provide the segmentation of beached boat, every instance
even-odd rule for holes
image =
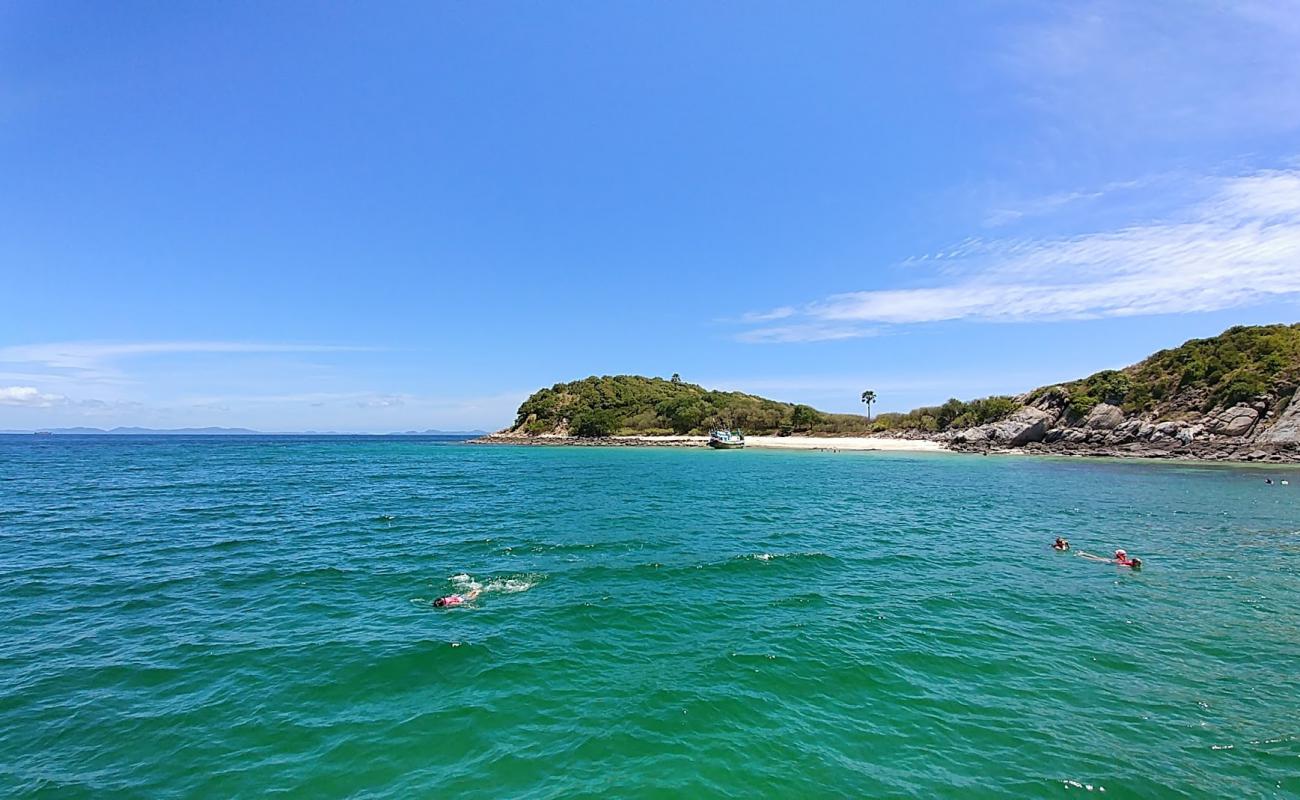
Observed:
[[[743,448],[745,444],[743,435],[739,431],[723,430],[712,430],[709,434],[708,446],[718,449],[736,449]]]

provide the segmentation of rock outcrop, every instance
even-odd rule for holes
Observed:
[[[1071,415],[1063,395],[1048,393],[1001,421],[951,433],[945,439],[956,450],[984,451],[1021,448],[1027,451],[1079,455],[1196,458],[1210,460],[1267,461],[1300,461],[1300,402],[1268,396],[1207,412],[1183,412],[1178,419],[1158,419],[1149,414],[1128,414],[1114,404],[1099,403],[1082,416]]]
[[[1082,422],[1083,427],[1093,430],[1113,430],[1119,427],[1125,420],[1124,413],[1119,407],[1105,403],[1098,403]]]
[[[1298,396],[1293,396],[1274,422],[1256,436],[1256,441],[1273,446],[1283,446],[1300,447],[1300,396],[1300,392],[1296,392]]]
[[[1240,405],[1224,409],[1206,419],[1206,427],[1210,432],[1227,436],[1243,436],[1250,432],[1260,417],[1260,410],[1248,405]]]
[[[991,444],[1012,447],[1016,447],[1043,440],[1057,416],[1049,411],[1032,406],[1025,406],[1004,420],[956,432],[952,437],[953,442],[961,444]]]

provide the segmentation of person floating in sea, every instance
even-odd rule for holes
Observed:
[[[434,601],[433,605],[438,608],[453,607],[464,605],[476,599],[481,594],[481,589],[476,586],[464,594],[453,594],[438,598]]]
[[[1130,558],[1124,549],[1117,549],[1113,558],[1108,559],[1078,550],[1077,555],[1091,560],[1103,563],[1112,563],[1121,566],[1129,567],[1135,570],[1141,569],[1142,565],[1141,559],[1136,557]]]
[[[1070,549],[1069,541],[1061,537],[1057,537],[1053,545],[1053,549],[1060,551],[1066,551]]]

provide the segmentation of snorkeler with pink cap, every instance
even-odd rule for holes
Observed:
[[[464,594],[452,594],[436,599],[433,604],[436,608],[455,607],[460,606],[470,602],[477,598],[481,593],[481,589],[476,586]]]
[[[1136,570],[1141,569],[1142,565],[1141,559],[1136,557],[1130,558],[1125,550],[1121,548],[1116,550],[1113,557],[1109,559],[1097,556],[1080,550],[1076,555],[1095,561],[1103,563],[1112,563],[1120,566],[1124,566]]]

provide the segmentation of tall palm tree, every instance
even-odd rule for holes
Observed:
[[[876,400],[876,392],[868,390],[861,393],[861,401],[866,405],[867,409],[868,421],[871,421],[871,407]]]

